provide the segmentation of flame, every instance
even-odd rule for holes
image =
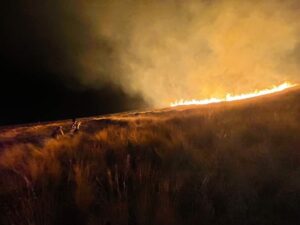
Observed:
[[[273,86],[273,88],[256,91],[249,93],[238,95],[227,94],[225,98],[214,98],[199,100],[195,99],[189,100],[181,100],[173,102],[170,105],[171,107],[187,105],[204,105],[208,104],[224,102],[228,102],[246,99],[252,98],[265,95],[274,93],[282,91],[289,88],[297,86],[297,84],[292,84],[288,82],[285,82],[280,85],[276,86]]]

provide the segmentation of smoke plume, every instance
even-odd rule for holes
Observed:
[[[279,1],[257,0],[251,1],[219,0],[184,0],[149,1],[145,0],[113,0],[109,1],[92,0],[88,1],[77,1],[76,5],[69,5],[65,2],[62,15],[71,15],[74,24],[80,23],[83,30],[79,37],[74,37],[66,25],[65,37],[66,45],[62,47],[70,60],[78,66],[72,76],[79,80],[83,86],[100,86],[110,81],[121,87],[129,94],[141,94],[146,101],[156,107],[165,106],[177,99],[221,97],[228,93],[237,94],[270,87],[286,81],[295,82],[300,82],[299,70],[300,50],[300,13],[300,3],[296,0]],[[78,38],[80,45],[76,41]]]

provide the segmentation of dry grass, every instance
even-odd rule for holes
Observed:
[[[184,109],[176,111],[122,116],[103,120],[84,120],[82,130],[74,136],[66,135],[57,139],[47,138],[51,129],[43,128],[43,137],[37,134],[42,141],[37,142],[34,134],[39,131],[31,128],[35,133],[28,133],[20,139],[3,142],[0,158],[0,224],[90,224],[156,224],[297,224],[300,220],[299,214],[300,206],[300,96],[297,92],[279,97],[280,98],[242,104],[223,105],[200,109]],[[2,138],[12,137],[3,133]]]

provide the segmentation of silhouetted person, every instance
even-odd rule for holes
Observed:
[[[57,138],[61,136],[64,136],[64,134],[62,126],[57,127],[53,132],[52,135],[53,138]]]
[[[75,128],[74,133],[77,133],[79,131],[81,124],[81,122],[77,122]]]
[[[80,128],[81,124],[81,122],[75,120],[72,125],[70,132],[71,136],[72,135],[78,132]]]

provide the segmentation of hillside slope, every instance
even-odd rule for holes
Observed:
[[[281,93],[243,101],[202,106],[187,106],[144,112],[133,112],[93,118],[82,118],[80,130],[73,134],[69,134],[72,124],[71,120],[4,128],[0,129],[0,224],[136,224],[230,224],[298,224],[300,220],[299,212],[300,208],[300,90],[295,88]],[[53,136],[54,130],[61,125],[64,135]]]

